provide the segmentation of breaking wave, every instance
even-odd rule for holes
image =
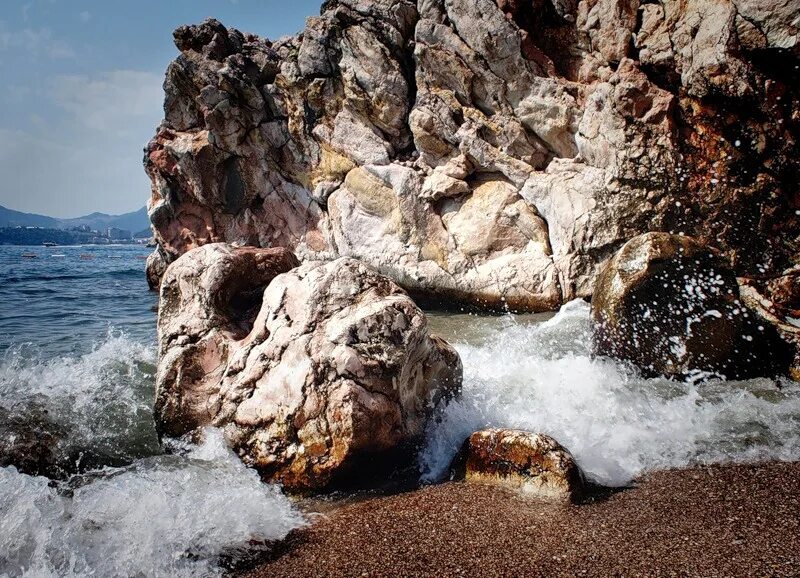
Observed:
[[[220,563],[225,556],[234,556],[243,549],[263,546],[266,542],[283,538],[290,530],[304,524],[303,518],[276,487],[262,483],[255,471],[248,469],[226,448],[219,430],[207,430],[205,442],[182,456],[160,456],[144,459],[124,468],[109,468],[74,478],[67,483],[53,484],[48,479],[20,474],[12,467],[0,468],[0,576],[56,577],[89,576],[119,577],[140,576],[216,576],[222,573]]]
[[[800,384],[789,380],[756,379],[745,381],[724,381],[715,378],[693,384],[664,379],[644,379],[628,365],[605,358],[593,358],[590,352],[591,328],[588,304],[578,300],[565,305],[555,317],[541,324],[522,324],[509,317],[506,326],[483,336],[478,343],[455,343],[464,364],[463,397],[446,405],[439,420],[430,427],[420,461],[423,480],[432,482],[446,475],[450,462],[468,435],[484,427],[512,427],[550,434],[569,448],[588,475],[600,484],[623,485],[648,470],[714,462],[800,459]]]

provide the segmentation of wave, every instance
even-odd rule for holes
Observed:
[[[108,465],[123,465],[137,458],[161,453],[152,420],[153,393],[156,355],[154,346],[142,344],[117,331],[109,330],[108,335],[87,354],[48,358],[41,348],[28,344],[9,347],[0,358],[0,408],[8,421],[52,431],[57,440],[55,450],[60,467],[69,471]],[[65,463],[74,459],[81,463]]]
[[[555,317],[543,324],[505,328],[478,345],[456,344],[465,366],[463,396],[444,407],[438,420],[429,429],[426,443],[419,460],[424,481],[435,481],[446,475],[450,462],[469,433],[488,426],[511,427],[550,434],[570,449],[589,476],[600,483],[619,486],[650,470],[713,462],[800,459],[800,384],[787,380],[779,382],[768,379],[730,382],[714,379],[701,383],[686,383],[663,379],[643,379],[630,366],[605,358],[594,358],[590,353],[591,327],[588,305],[580,300],[565,305]]]
[[[304,519],[277,487],[263,484],[255,472],[246,468],[236,456],[226,448],[219,430],[207,430],[203,444],[190,449],[186,456],[161,456],[141,460],[126,468],[106,469],[55,487],[47,479],[20,474],[13,468],[0,468],[0,576],[57,577],[98,576],[117,577],[140,576],[221,576],[220,560],[230,553],[282,538],[291,530],[305,524]]]
[[[144,266],[125,269],[90,270],[85,273],[76,273],[60,274],[54,273],[37,275],[7,276],[3,278],[3,282],[8,285],[18,284],[23,283],[27,284],[31,283],[44,282],[48,283],[52,282],[89,281],[96,283],[99,278],[107,277],[112,278],[142,280],[144,279]]]

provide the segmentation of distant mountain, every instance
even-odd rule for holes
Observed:
[[[0,227],[11,227],[26,226],[49,228],[61,228],[60,220],[37,214],[20,212],[6,208],[0,205]]]
[[[145,206],[136,211],[120,215],[110,215],[97,212],[81,217],[66,219],[59,219],[31,213],[16,211],[0,206],[0,227],[38,227],[60,229],[68,229],[74,227],[86,226],[93,230],[103,231],[110,227],[136,232],[149,228],[149,222]]]
[[[143,207],[137,211],[119,215],[110,215],[96,212],[86,216],[70,219],[61,219],[62,226],[59,228],[68,228],[82,226],[87,226],[94,230],[104,230],[111,227],[137,232],[149,227],[149,221],[146,208]]]

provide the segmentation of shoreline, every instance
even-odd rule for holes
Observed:
[[[270,557],[251,569],[237,574],[248,578],[316,576],[716,576],[800,576],[800,462],[715,465],[652,472],[635,481],[632,486],[580,505],[545,503],[493,486],[452,481],[399,494],[361,500],[326,514],[317,515],[309,527],[294,532],[274,548]]]

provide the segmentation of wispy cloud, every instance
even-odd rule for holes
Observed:
[[[0,51],[5,52],[16,50],[23,51],[29,55],[36,56],[43,55],[55,59],[75,58],[75,53],[71,46],[66,42],[53,36],[52,30],[48,27],[34,28],[27,27],[19,30],[9,30],[6,22],[0,21]]]
[[[43,210],[59,216],[72,216],[100,209],[109,212],[124,212],[144,205],[149,194],[149,184],[141,165],[142,149],[152,135],[162,115],[162,75],[148,72],[132,70],[115,70],[88,75],[57,75],[47,82],[43,96],[52,103],[55,113],[41,119],[37,114],[30,116],[28,130],[12,129],[0,126],[0,172],[4,177],[0,193],[0,204],[24,210]]]
[[[162,88],[163,76],[149,72],[129,70],[117,70],[92,76],[84,75],[58,75],[52,80],[50,95],[56,105],[72,114],[74,121],[90,129],[102,131],[115,131],[122,135],[127,134],[143,119],[151,120],[160,113],[163,96]]]

